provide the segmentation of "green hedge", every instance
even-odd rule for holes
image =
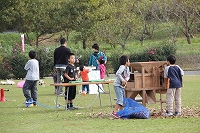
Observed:
[[[0,68],[1,70],[0,79],[17,78],[15,79],[24,78],[26,74],[26,71],[24,70],[24,66],[29,59],[28,54],[28,52],[34,48],[30,47],[26,50],[26,54],[21,52],[21,48],[18,44],[14,45],[13,45],[11,50],[5,54],[0,55]],[[166,60],[166,57],[171,54],[176,54],[176,46],[171,44],[161,44],[155,47],[150,47],[146,49],[141,52],[132,54],[133,53],[127,54],[130,58],[130,62],[140,62],[157,61],[161,61]],[[46,76],[52,76],[53,70],[53,53],[55,48],[53,47],[40,47],[35,49],[37,56],[36,58],[39,62],[40,73],[40,77],[42,78]],[[117,49],[115,49],[110,53],[108,55],[108,61],[106,65],[107,71],[107,73],[114,73],[118,70],[119,66],[119,64],[118,60],[121,55],[123,55],[123,52]],[[87,66],[90,54],[91,54],[91,50],[87,49],[86,50],[80,49],[71,49],[72,52],[76,55],[77,59],[76,66],[78,66],[82,64],[86,66]]]

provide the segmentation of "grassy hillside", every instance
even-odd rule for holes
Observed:
[[[184,70],[200,70],[200,36],[196,35],[195,37],[191,39],[192,43],[193,44],[187,44],[186,38],[182,36],[178,38],[176,43],[177,49],[176,55],[177,57],[177,64],[181,66]],[[115,45],[117,46],[113,47],[110,45],[102,42],[98,42],[94,41],[87,42],[87,47],[86,51],[89,53],[92,52],[91,47],[94,43],[98,43],[100,46],[100,50],[106,51],[105,52],[108,57],[113,51],[117,51],[120,54],[132,54],[140,52],[145,49],[150,48],[151,48],[158,45],[169,44],[170,42],[169,40],[162,35],[160,35],[161,37],[159,40],[156,36],[154,39],[150,40],[145,40],[143,45],[141,45],[139,41],[131,41],[127,43],[124,51],[122,51],[122,49],[120,45]],[[5,48],[11,48],[11,45],[17,43],[21,44],[20,39],[20,34],[0,34],[0,42],[1,50]],[[60,35],[58,34],[49,39],[45,40],[40,43],[40,46],[44,46],[53,50],[60,45],[58,39]],[[72,38],[70,35],[67,47],[71,48],[72,52],[76,53],[82,50],[82,43],[80,42],[76,43],[69,40],[73,40],[73,36]],[[28,45],[25,45],[25,50],[29,52],[30,47],[27,46],[30,44],[26,44]],[[33,39],[34,34],[30,34],[30,36],[29,37]],[[9,35],[10,37],[12,39],[9,39]],[[157,32],[156,35],[159,34]],[[160,33],[160,34],[164,34],[162,33]]]

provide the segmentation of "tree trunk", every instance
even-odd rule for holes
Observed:
[[[83,49],[86,49],[86,39],[83,39],[82,41],[83,45]]]
[[[35,44],[38,49],[39,40],[39,36],[37,32],[36,34],[36,43]]]
[[[191,39],[189,35],[186,36],[188,44],[191,44]]]

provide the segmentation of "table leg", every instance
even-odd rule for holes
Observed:
[[[108,83],[109,96],[110,98],[110,105],[112,108],[112,100],[110,88]]]
[[[67,107],[68,101],[68,97],[69,87],[68,86],[66,92],[67,90],[66,100],[66,109],[65,107],[66,111],[68,108]]]
[[[56,94],[56,110],[58,107],[58,94]]]
[[[143,106],[147,107],[146,106],[146,91],[144,89],[142,92],[142,99],[143,101],[142,102]]]
[[[102,90],[99,85],[100,84],[95,84],[98,86],[98,90],[100,103],[100,107],[102,107],[101,99],[100,88]]]

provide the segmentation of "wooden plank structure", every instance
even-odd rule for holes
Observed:
[[[127,83],[126,87],[125,88],[125,94],[127,98],[131,98],[135,100],[136,98],[136,96],[140,95],[142,98],[142,103],[145,107],[146,105],[146,103],[153,103],[160,102],[161,104],[161,110],[162,108],[162,103],[165,103],[165,100],[162,99],[162,94],[166,94],[167,86],[166,88],[167,84],[166,80],[164,80],[164,68],[167,66],[166,61],[154,61],[150,62],[132,62],[130,65],[130,70],[131,74],[130,75],[130,79]],[[156,97],[156,93],[157,93],[161,96],[160,97],[157,101]]]

